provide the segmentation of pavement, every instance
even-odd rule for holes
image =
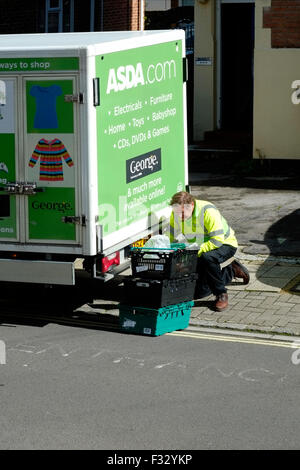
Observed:
[[[249,256],[243,254],[244,247],[240,247],[236,258],[245,265],[250,273],[250,281],[248,285],[244,285],[237,280],[227,287],[229,298],[229,307],[222,312],[216,312],[213,307],[215,296],[210,296],[196,301],[192,310],[190,322],[191,326],[220,328],[254,333],[275,334],[285,334],[295,336],[300,336],[300,259],[290,260],[281,257],[277,257]]]
[[[211,157],[207,160],[198,154],[194,154],[190,160],[190,177],[191,193],[197,197],[212,202],[216,205],[235,231],[239,244],[236,258],[245,265],[250,273],[250,281],[247,286],[236,280],[228,287],[229,307],[221,313],[213,310],[214,295],[196,301],[191,314],[190,326],[209,327],[267,334],[271,335],[278,334],[300,336],[300,181],[299,162],[287,161],[284,167],[266,168],[251,172],[243,172],[231,171],[234,166],[232,160],[225,162],[219,159]]]

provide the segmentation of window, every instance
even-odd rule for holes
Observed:
[[[74,30],[74,0],[46,0],[45,15],[45,32],[51,33],[60,32],[70,32]]]

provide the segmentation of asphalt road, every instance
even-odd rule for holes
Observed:
[[[247,342],[208,337],[183,332],[154,338],[124,334],[117,331],[117,317],[101,315],[110,325],[103,329],[85,328],[77,320],[77,326],[63,325],[55,321],[43,320],[0,319],[0,342],[4,341],[6,352],[6,364],[0,365],[0,449],[110,449],[114,450],[169,449],[300,449],[300,414],[298,402],[300,364],[291,362],[293,355],[297,350],[269,343],[263,344],[254,339]],[[205,184],[196,177],[191,183],[194,194],[216,203],[236,231],[240,244],[245,246],[244,253],[299,256],[298,225],[299,211],[298,194],[295,190],[272,188],[234,188],[227,181]],[[71,289],[64,289],[60,294],[60,304],[55,306],[56,292],[49,289],[27,288],[20,292],[1,284],[0,313],[4,297],[8,294],[15,299],[10,314],[27,312],[33,318],[47,310],[58,318],[62,312],[62,304],[67,308],[89,302],[89,289],[80,290],[76,299]],[[106,295],[108,312],[110,299],[118,300],[120,296],[113,287]],[[37,300],[34,310],[30,302],[33,298]],[[103,297],[99,291],[97,298]]]
[[[0,340],[4,341],[6,352],[6,364],[0,365],[0,404],[1,408],[0,449],[104,449],[108,450],[177,449],[300,449],[300,411],[298,403],[300,366],[298,359],[297,349],[291,349],[289,344],[264,342],[256,339],[205,335],[193,330],[187,330],[157,337],[147,337],[122,333],[116,328],[110,331],[48,322],[32,322],[9,321],[2,319],[0,326]]]

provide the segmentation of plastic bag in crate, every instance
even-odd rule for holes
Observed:
[[[154,249],[136,248],[131,250],[131,258],[132,272],[133,276],[157,279],[171,279],[183,277],[196,272],[198,255],[198,250],[182,249]]]

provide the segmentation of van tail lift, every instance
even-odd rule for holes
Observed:
[[[46,188],[37,188],[36,183],[26,182],[8,182],[2,187],[0,187],[0,191],[3,191],[10,194],[23,195],[30,195],[35,194],[38,192],[44,192]]]

